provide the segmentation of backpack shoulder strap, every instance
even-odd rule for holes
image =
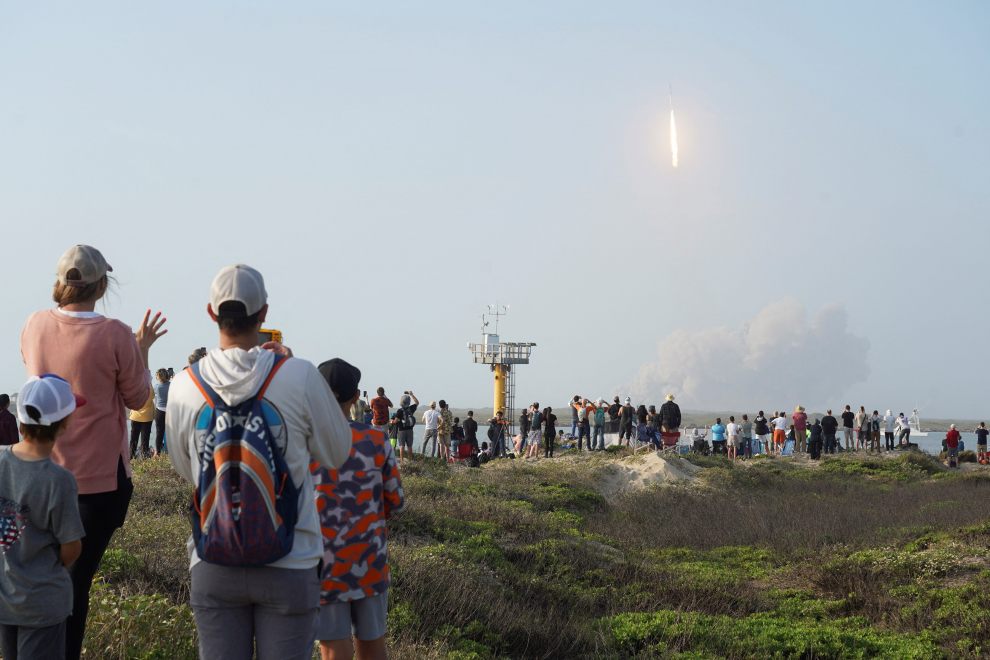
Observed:
[[[200,373],[200,365],[198,361],[192,365],[189,369],[191,379],[212,408],[223,401],[216,392],[205,382]],[[274,375],[287,360],[286,356],[276,355],[275,360],[264,383],[256,397],[260,402]]]
[[[274,362],[264,383],[256,396],[257,401],[261,401],[276,372],[288,361],[288,358],[284,356],[276,354]]]
[[[222,401],[218,394],[202,379],[200,372],[200,363],[196,362],[188,369],[191,379],[207,401],[210,407],[213,408]]]

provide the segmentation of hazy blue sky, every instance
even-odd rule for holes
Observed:
[[[170,332],[153,350],[153,365],[181,367],[192,348],[217,342],[205,310],[211,279],[222,266],[243,261],[264,272],[270,295],[270,325],[281,329],[298,355],[317,362],[339,355],[363,368],[365,385],[468,406],[491,405],[490,373],[470,361],[465,343],[480,339],[480,314],[497,299],[511,304],[502,339],[537,342],[532,364],[519,371],[519,397],[559,406],[575,393],[596,397],[629,390],[652,399],[673,388],[689,409],[724,405],[776,407],[862,405],[884,409],[927,404],[922,416],[990,416],[987,402],[986,281],[990,156],[990,6],[985,3],[686,3],[229,2],[0,3],[0,219],[4,292],[0,317],[0,389],[13,390],[26,378],[17,346],[28,313],[48,306],[58,256],[73,243],[89,243],[103,250],[122,286],[108,313],[134,325],[147,307],[166,312]],[[667,85],[673,84],[681,167],[670,167]]]

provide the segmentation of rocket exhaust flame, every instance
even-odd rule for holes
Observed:
[[[671,110],[670,119],[670,136],[672,155],[672,166],[676,168],[678,165],[678,149],[674,114],[672,104],[672,87],[670,93],[670,106]]]
[[[675,169],[678,165],[678,151],[675,122],[673,110],[671,110],[670,126],[671,134],[672,164]]]

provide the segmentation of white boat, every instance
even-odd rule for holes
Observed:
[[[909,418],[908,423],[911,430],[911,437],[927,437],[929,433],[921,431],[920,420],[917,407],[915,408]]]

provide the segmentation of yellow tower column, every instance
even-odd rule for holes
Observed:
[[[495,374],[494,387],[494,409],[495,413],[501,410],[505,415],[506,395],[506,388],[505,379],[507,378],[506,365],[493,365],[493,370]]]

